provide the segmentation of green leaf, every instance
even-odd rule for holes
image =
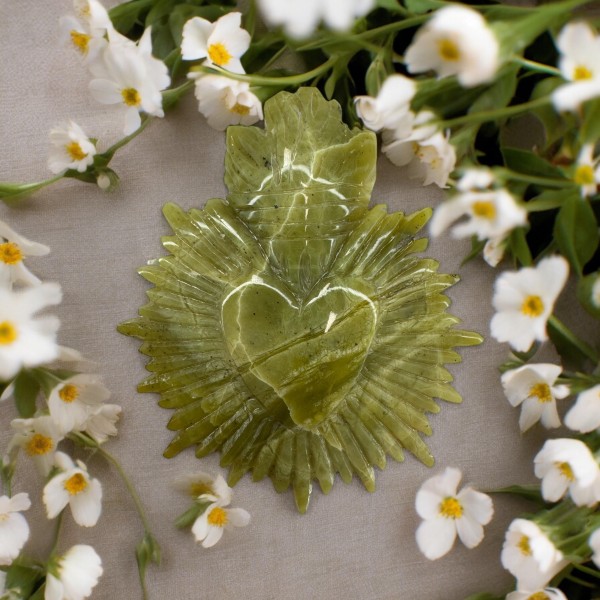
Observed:
[[[550,338],[562,360],[564,368],[579,369],[588,362],[588,356],[580,347],[571,335],[570,335],[557,323],[551,318],[548,322],[547,327],[547,331]]]
[[[77,374],[77,372],[68,370],[60,370],[56,369],[54,370],[43,368],[36,368],[29,371],[32,377],[36,379],[45,395],[48,399],[52,390],[61,382]]]
[[[157,24],[153,26],[152,35],[152,39],[153,55],[160,59],[166,58],[176,47],[176,45],[173,39],[168,22],[163,24]]]
[[[389,11],[403,14],[405,11],[398,0],[376,0],[376,7],[384,9]]]
[[[152,7],[154,0],[131,0],[131,1],[121,4],[113,8],[109,11],[109,15],[113,24],[118,31],[125,35],[131,31],[137,25],[143,25],[143,20],[142,13]]]
[[[161,550],[159,544],[149,531],[146,531],[142,540],[136,547],[136,558],[138,566],[138,570],[141,584],[143,589],[145,589],[145,578],[147,569],[150,563],[160,564],[161,558]]]
[[[504,600],[505,596],[498,596],[488,593],[477,593],[467,597],[465,600]]]
[[[371,96],[377,96],[381,87],[388,76],[393,70],[393,68],[389,51],[389,48],[385,47],[373,58],[365,76],[365,82],[367,93]],[[344,69],[347,67],[344,64]]]
[[[333,99],[337,85],[343,78],[348,76],[348,63],[355,52],[350,52],[339,57],[335,63],[331,73],[325,83],[324,92],[327,99]]]
[[[486,243],[486,240],[478,240],[476,236],[472,236],[471,243],[472,246],[470,251],[461,263],[461,267],[462,266],[470,261],[481,253]]]
[[[25,599],[32,597],[31,594],[42,578],[42,574],[39,568],[27,565],[18,560],[10,566],[6,572],[5,590],[7,593],[11,590],[19,590],[15,596],[8,595],[8,598]]]
[[[407,9],[411,12],[417,14],[422,14],[435,9],[445,6],[445,3],[439,0],[404,0],[404,4]]]
[[[560,179],[564,179],[563,173],[556,167],[551,164],[546,160],[533,152],[516,148],[508,147],[502,147],[502,153],[506,166],[511,169],[517,172],[530,175]]]
[[[177,4],[181,4],[181,0],[155,0],[154,6],[151,9],[147,14],[145,20],[145,27],[151,26],[155,25],[158,21],[162,21],[164,17],[168,17]]]
[[[176,527],[180,529],[190,527],[196,520],[201,514],[203,514],[210,504],[210,502],[204,502],[196,501],[193,505],[175,520]]]
[[[572,117],[559,114],[550,103],[543,106],[532,109],[531,112],[541,123],[544,129],[545,135],[546,145],[549,146],[558,140],[563,137],[568,128],[568,122],[572,120]],[[565,83],[561,77],[544,77],[535,87],[531,95],[531,100],[536,100],[550,97],[553,91]]]
[[[586,310],[593,316],[598,319],[600,319],[600,305],[598,302],[598,298],[594,296],[594,287],[600,279],[600,272],[596,271],[596,272],[579,279],[577,287],[577,296],[580,302]]]
[[[513,495],[527,499],[543,506],[547,503],[542,496],[539,484],[530,484],[528,485],[514,485],[492,491],[492,493],[497,493]]]
[[[481,93],[481,94],[469,109],[469,113],[473,113],[497,109],[506,107],[512,99],[515,93],[517,85],[517,75],[519,71],[519,66],[515,65],[511,65],[505,69],[490,87]]]
[[[573,189],[565,188],[567,189],[551,190],[547,190],[529,200],[526,207],[528,212],[538,212],[556,209],[561,207],[564,203],[573,193]]]
[[[512,256],[516,258],[519,263],[524,266],[528,266],[532,264],[532,256],[526,238],[526,233],[524,228],[516,228],[511,233],[509,238],[508,247],[510,249]]]
[[[562,254],[567,258],[577,273],[581,275],[584,266],[594,254],[600,241],[597,224],[594,212],[589,203],[573,194],[565,199],[556,219],[554,227],[554,237]]]
[[[583,113],[583,119],[579,137],[580,137],[582,144],[589,143],[595,144],[600,138],[600,100],[596,99],[588,102],[584,104]]]
[[[17,410],[22,418],[29,418],[33,417],[36,411],[36,401],[40,391],[40,385],[37,379],[31,371],[23,370],[19,374],[14,381],[14,389],[13,394]]]

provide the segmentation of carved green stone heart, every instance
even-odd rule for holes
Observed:
[[[316,292],[303,302],[297,302],[289,292],[282,291],[279,284],[256,276],[230,293],[223,305],[222,314],[224,333],[228,348],[240,373],[251,373],[267,384],[285,402],[294,423],[310,430],[327,418],[353,385],[365,359],[376,329],[377,307],[365,292],[367,287],[364,282],[350,282],[330,281],[318,286]]]

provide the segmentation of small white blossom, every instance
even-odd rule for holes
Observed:
[[[78,460],[76,465],[69,456],[62,452],[57,452],[55,456],[55,465],[60,471],[48,481],[44,488],[43,499],[49,520],[55,518],[69,504],[74,521],[82,527],[91,527],[97,524],[102,508],[102,488],[99,481],[90,477],[85,464]]]
[[[55,128],[50,131],[50,136],[51,148],[48,160],[48,167],[53,173],[57,174],[65,171],[69,169],[77,170],[79,172],[85,172],[88,167],[93,164],[96,153],[96,148],[82,129],[82,128],[71,120],[67,125],[60,126]]]
[[[272,26],[282,25],[287,34],[295,38],[306,38],[314,32],[321,20],[331,29],[342,31],[350,29],[355,19],[368,13],[375,4],[374,0],[312,0],[259,0],[259,6],[266,23]]]
[[[50,253],[50,248],[42,244],[32,241],[17,233],[4,222],[0,220],[0,287],[11,287],[15,283],[23,283],[27,285],[36,285],[40,283],[40,280],[28,270],[24,263],[24,259],[30,256],[42,256]]]
[[[600,475],[600,467],[586,444],[579,440],[568,438],[547,440],[542,449],[534,458],[535,472],[536,476],[542,480],[541,488],[544,499],[551,502],[556,502],[562,498],[568,490],[575,504],[580,505],[593,504],[600,499],[595,497],[594,487]]]
[[[17,291],[0,288],[0,381],[10,379],[17,374],[22,367],[32,367],[55,360],[59,354],[55,339],[60,322],[56,316],[33,317],[35,313],[48,306],[59,304],[62,296],[60,288],[57,284],[43,283],[37,286]]]
[[[53,388],[48,399],[48,405],[51,416],[64,434],[74,430],[81,430],[90,415],[106,400],[110,397],[110,392],[101,382],[98,376],[90,374],[78,374],[63,381]]]
[[[568,23],[560,33],[557,39],[556,44],[561,56],[559,62],[559,68],[564,78],[570,82],[556,89],[552,95],[553,104],[558,111],[576,111],[582,103],[596,97],[600,97],[600,37],[595,34],[590,25],[584,22]]]
[[[231,503],[233,492],[232,488],[228,486],[224,478],[220,474],[215,478],[208,474],[200,472],[201,473],[192,473],[179,476],[174,483],[175,487],[179,490],[194,498],[214,502],[218,502],[221,507],[227,506]]]
[[[246,52],[250,44],[251,38],[249,33],[241,27],[241,12],[232,12],[221,17],[213,23],[200,17],[194,17],[185,23],[182,34],[181,52],[183,60],[189,60],[206,59],[203,65],[208,66],[216,65],[234,73],[245,73],[239,58]]]
[[[462,475],[459,469],[447,468],[444,472],[425,481],[416,495],[416,511],[424,520],[417,529],[416,540],[420,550],[428,559],[435,560],[448,553],[454,544],[457,533],[462,542],[469,548],[477,546],[484,537],[483,526],[489,523],[493,515],[493,505],[490,497],[469,487],[456,491]]]
[[[97,0],[74,0],[73,2],[74,8],[78,18],[82,19],[91,29],[102,29],[107,30],[112,29],[112,23],[105,7]]]
[[[221,75],[207,75],[190,73],[189,77],[195,79],[195,94],[199,104],[199,110],[207,119],[209,125],[218,130],[225,130],[227,126],[236,124],[249,125],[255,123],[263,118],[262,106],[260,101],[250,90],[249,83],[235,81]]]
[[[544,588],[531,591],[515,591],[511,592],[507,595],[505,600],[568,600],[566,596],[557,588]]]
[[[502,375],[501,379],[505,394],[512,406],[522,406],[519,425],[522,432],[526,431],[540,420],[545,428],[555,428],[560,426],[560,420],[556,405],[556,399],[562,399],[569,395],[569,387],[565,385],[554,385],[562,370],[560,366],[545,363],[529,364],[507,371]]]
[[[62,557],[55,559],[54,564],[49,569],[46,580],[44,600],[82,600],[90,596],[99,579],[103,572],[100,558],[94,549],[87,545],[74,545]]]
[[[542,341],[547,340],[546,323],[551,314],[556,300],[567,280],[569,268],[567,260],[558,255],[543,259],[536,267],[521,268],[518,272],[505,272],[496,280],[493,304],[496,312],[491,321],[491,335],[500,342],[509,342],[513,349],[523,352],[527,351],[535,340]]]
[[[10,423],[15,433],[9,447],[19,446],[24,450],[25,454],[33,460],[40,471],[44,475],[48,475],[54,463],[54,458],[58,444],[64,437],[60,430],[49,416],[41,416],[36,418],[26,419],[15,419]]]
[[[467,217],[467,221],[454,226],[451,231],[454,238],[462,238],[474,235],[480,240],[487,239],[494,239],[504,237],[516,227],[527,224],[527,212],[518,204],[513,196],[505,188],[487,191],[470,191],[457,194],[437,207],[430,224],[430,231],[433,236],[437,236],[455,221],[463,216]]]
[[[600,568],[600,528],[595,530],[594,530],[589,539],[588,543],[593,553],[591,558],[598,568]]]
[[[11,497],[5,496],[0,496],[0,565],[10,565],[19,554],[22,548],[28,539],[30,531],[27,521],[21,512],[30,509],[31,503],[27,493],[20,493]]]
[[[152,116],[164,117],[161,92],[171,84],[166,64],[152,56],[151,28],[148,27],[137,44],[123,42],[117,32],[109,33],[109,43],[100,55],[94,66],[93,72],[96,78],[90,82],[89,87],[94,98],[101,103],[120,105],[125,109],[125,123],[124,132],[127,136],[137,130],[141,123],[140,111]]]
[[[225,529],[232,527],[242,527],[247,525],[250,521],[250,514],[242,508],[225,508],[222,502],[213,502],[202,515],[197,518],[192,527],[192,532],[195,537],[196,541],[201,542],[204,548],[208,548],[214,546],[221,538]]]
[[[354,100],[357,114],[367,128],[375,131],[379,131],[384,128],[391,129],[397,129],[406,118],[410,110],[410,103],[416,91],[416,83],[411,79],[399,74],[389,76],[384,82],[376,97],[366,96],[356,96]]]
[[[500,235],[499,237],[488,239],[483,249],[483,257],[486,263],[492,267],[496,267],[504,257],[508,240],[508,238]]]
[[[565,424],[569,429],[583,433],[588,433],[600,427],[600,384],[578,394],[576,402],[565,416]]]
[[[86,420],[79,430],[86,433],[99,444],[103,443],[107,440],[109,436],[113,436],[117,435],[116,423],[118,420],[122,411],[121,406],[114,404],[101,404],[91,410]]]
[[[434,183],[440,187],[446,187],[449,176],[454,169],[456,162],[456,151],[446,136],[436,130],[435,126],[429,122],[435,117],[430,111],[423,111],[416,116],[414,123],[415,127],[409,136],[397,138],[395,133],[384,131],[384,143],[382,150],[391,162],[399,166],[408,166],[409,177],[422,179],[424,186]]]
[[[577,162],[574,167],[573,180],[581,189],[581,194],[583,198],[596,195],[600,182],[600,168],[598,165],[599,159],[593,157],[594,149],[593,144],[587,144],[582,147]]]
[[[557,548],[535,522],[524,519],[514,519],[510,525],[506,535],[501,555],[502,564],[517,580],[517,589],[537,589],[545,586],[568,562]]]
[[[435,70],[440,78],[455,74],[463,87],[473,87],[493,80],[499,66],[499,44],[495,35],[479,12],[465,6],[456,6],[446,7],[436,11],[431,19],[417,33],[413,41],[406,51],[404,58],[409,73],[417,73]]]

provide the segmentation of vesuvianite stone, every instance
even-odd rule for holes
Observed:
[[[444,364],[461,361],[454,347],[481,343],[480,335],[455,328],[459,320],[445,312],[450,302],[443,292],[459,278],[438,273],[436,260],[416,256],[427,248],[427,239],[417,236],[432,214],[429,208],[407,216],[400,212],[388,214],[385,206],[368,207],[375,176],[377,142],[373,133],[343,125],[338,103],[325,101],[315,88],[301,88],[296,94],[280,93],[265,103],[265,127],[229,127],[224,176],[229,192],[226,200],[210,199],[203,208],[186,211],[171,203],[163,211],[174,233],[162,239],[169,255],[151,262],[139,272],[155,286],[148,291],[149,303],[140,309],[140,317],[119,326],[121,332],[142,338],[141,351],[152,358],[146,367],[154,374],[139,386],[140,391],[159,393],[161,406],[175,411],[167,427],[178,432],[164,454],[169,458],[193,444],[199,457],[218,450],[232,485],[249,470],[256,481],[269,476],[278,492],[292,487],[299,511],[306,512],[315,479],[326,494],[332,487],[337,473],[347,483],[357,474],[369,492],[375,489],[375,467],[384,468],[387,456],[403,461],[405,449],[430,466],[434,459],[420,436],[432,434],[426,414],[440,411],[436,399],[460,403]]]

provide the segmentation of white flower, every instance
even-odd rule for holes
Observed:
[[[32,458],[43,475],[47,475],[50,471],[54,462],[54,457],[58,443],[63,439],[63,435],[53,421],[48,415],[29,419],[14,419],[10,424],[16,432],[10,444],[10,447],[17,445],[21,447],[28,456]]]
[[[205,59],[204,66],[216,65],[235,73],[245,73],[239,58],[246,52],[250,44],[251,38],[249,33],[241,27],[241,12],[232,12],[221,17],[213,23],[200,17],[194,17],[186,22],[183,29],[181,48],[183,60]]]
[[[213,502],[218,502],[221,507],[227,506],[231,503],[233,491],[227,484],[224,478],[220,474],[215,478],[208,474],[200,472],[198,473],[181,475],[175,481],[175,487],[179,490],[194,498]]]
[[[600,183],[600,168],[597,164],[599,159],[593,157],[594,149],[593,144],[585,144],[581,150],[573,174],[573,181],[580,186],[582,197],[592,196],[596,194]]]
[[[552,95],[553,103],[557,111],[576,111],[582,103],[593,98],[600,96],[600,37],[595,34],[590,25],[584,22],[568,23],[561,31],[556,42],[557,47],[561,55],[559,62],[559,68],[564,78],[571,82],[557,88]]]
[[[55,342],[56,334],[60,323],[57,317],[49,316],[34,318],[34,314],[47,306],[58,304],[61,300],[61,290],[57,284],[43,283],[37,286],[18,291],[0,288],[0,381],[10,379],[17,374],[22,367],[30,367],[49,362],[57,358],[58,348]]]
[[[577,397],[577,401],[571,408],[565,417],[565,424],[569,429],[583,433],[588,433],[600,427],[600,384],[580,393]]]
[[[69,169],[73,169],[83,173],[89,166],[93,164],[96,152],[96,148],[82,129],[74,121],[70,121],[67,125],[60,126],[51,130],[50,134],[51,148],[48,160],[48,167],[52,172],[57,174],[65,171]]]
[[[502,566],[516,577],[518,590],[526,589],[530,590],[544,587],[568,562],[541,529],[534,522],[524,519],[515,519],[511,523],[507,532],[501,555]]]
[[[596,566],[600,568],[600,527],[599,529],[594,530],[589,539],[588,543],[593,553],[591,558],[596,565]]]
[[[355,19],[368,13],[375,4],[374,0],[345,0],[341,2],[337,0],[259,0],[259,5],[265,20],[269,25],[274,26],[282,25],[287,34],[295,38],[305,38],[312,34],[322,18],[327,26],[335,30],[341,31],[350,29]]]
[[[469,220],[453,227],[452,234],[454,238],[462,238],[476,235],[479,240],[502,238],[515,228],[527,223],[527,212],[519,206],[513,196],[505,188],[487,191],[470,191],[457,194],[437,207],[430,224],[430,231],[433,236],[437,236],[452,223],[465,215]]]
[[[408,172],[410,177],[422,179],[424,186],[434,183],[440,187],[446,187],[449,175],[453,170],[456,163],[456,153],[454,147],[449,142],[446,136],[436,130],[435,126],[429,122],[435,117],[430,111],[423,111],[417,115],[414,122],[415,128],[409,136],[397,138],[394,133],[384,132],[384,144],[382,149],[391,162],[399,166],[408,166]]]
[[[521,268],[518,272],[505,272],[496,281],[493,302],[496,312],[491,321],[491,335],[500,342],[508,342],[515,350],[523,352],[529,349],[534,340],[543,341],[547,339],[546,324],[552,312],[554,304],[567,280],[569,268],[567,260],[559,255],[543,259],[536,267]]]
[[[542,480],[541,489],[544,499],[550,502],[556,502],[562,498],[568,490],[575,504],[580,505],[594,504],[599,498],[593,498],[594,494],[593,487],[600,475],[600,467],[586,444],[579,440],[568,438],[547,440],[542,449],[534,459],[535,475]]]
[[[514,591],[508,594],[505,600],[569,600],[558,588],[544,588],[531,591]]]
[[[396,129],[405,119],[409,112],[410,104],[416,90],[416,85],[414,81],[400,74],[395,74],[389,76],[384,82],[376,97],[366,96],[358,96],[354,98],[356,112],[368,129],[379,131],[383,128]]]
[[[27,493],[19,493],[12,497],[4,496],[0,496],[0,565],[10,565],[19,554],[22,548],[28,539],[30,533],[28,524],[25,518],[20,513],[30,508],[31,504]]]
[[[484,167],[479,167],[475,168],[467,168],[462,174],[455,187],[460,191],[463,192],[478,190],[485,190],[490,188],[495,181],[494,175],[492,171]]]
[[[560,419],[557,411],[556,400],[564,398],[569,395],[569,387],[565,385],[554,385],[562,370],[560,366],[546,363],[525,365],[521,367],[507,371],[502,375],[501,379],[505,394],[512,406],[522,405],[519,425],[522,432],[526,431],[540,420],[545,428],[555,428],[560,426]]]
[[[458,81],[465,87],[473,87],[493,80],[499,65],[499,42],[479,12],[465,6],[450,6],[436,11],[428,23],[419,30],[404,56],[409,73],[418,73],[435,69],[439,77],[457,75]]]
[[[81,430],[88,418],[104,401],[110,397],[110,392],[101,382],[98,376],[90,374],[78,374],[65,380],[53,388],[48,399],[48,405],[51,417],[65,434],[74,430]]]
[[[449,552],[453,545],[457,534],[463,543],[470,549],[476,546],[484,539],[483,526],[489,523],[493,514],[493,505],[490,497],[469,487],[464,488],[457,494],[457,488],[461,478],[460,470],[453,468],[446,468],[444,472],[425,481],[416,495],[416,511],[424,520],[417,529],[416,540],[420,550],[428,559],[435,560]]]
[[[5,223],[0,220],[0,286],[7,287],[12,287],[12,284],[19,282],[29,285],[36,285],[40,283],[40,280],[28,270],[23,261],[29,256],[42,256],[50,253],[50,248],[37,242],[33,242],[16,232]]]
[[[43,499],[49,520],[54,518],[69,504],[75,522],[81,526],[90,527],[95,526],[101,513],[102,503],[102,488],[99,480],[90,478],[85,464],[78,460],[76,465],[69,456],[62,452],[57,452],[55,456],[55,466],[61,471],[50,479],[44,488]]]
[[[121,406],[114,404],[102,404],[92,409],[83,425],[81,426],[80,431],[86,433],[98,443],[100,444],[106,441],[108,437],[117,435],[116,423],[118,420],[122,411]]]
[[[99,579],[103,572],[100,558],[94,549],[87,545],[76,545],[68,550],[66,554],[55,561],[55,565],[49,568],[47,576],[44,600],[82,600],[90,596]]]
[[[199,110],[207,119],[209,125],[218,130],[225,130],[227,126],[236,124],[249,125],[255,123],[263,118],[262,106],[260,101],[251,91],[248,83],[235,81],[219,75],[206,75],[190,73],[189,77],[195,79],[195,94],[199,104]]]
[[[125,108],[125,123],[124,132],[127,136],[138,129],[141,123],[140,112],[157,117],[164,117],[161,92],[171,84],[166,64],[152,56],[151,28],[148,27],[137,44],[123,43],[119,34],[109,32],[109,43],[103,51],[94,67],[95,78],[89,84],[90,90],[95,99],[104,104],[119,104]]]
[[[79,18],[80,18],[92,29],[103,29],[107,30],[112,29],[112,23],[105,7],[97,0],[74,0],[73,2],[74,8]]]
[[[221,538],[225,528],[246,526],[250,521],[250,514],[242,508],[225,508],[221,502],[213,502],[201,516],[197,518],[192,527],[192,533],[194,534],[196,541],[201,542],[204,548],[208,548],[214,546]]]

